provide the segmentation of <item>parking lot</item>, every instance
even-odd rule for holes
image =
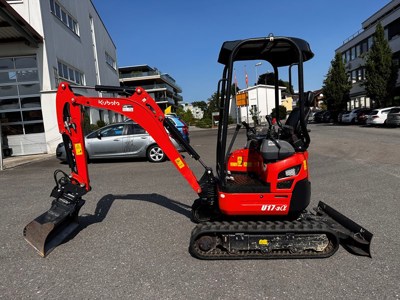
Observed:
[[[194,225],[190,220],[190,205],[197,196],[169,162],[154,164],[145,160],[105,161],[90,163],[89,168],[93,190],[84,197],[87,201],[81,212],[81,229],[72,239],[58,247],[44,260],[23,240],[22,231],[26,224],[50,207],[50,192],[54,185],[53,172],[57,167],[67,172],[68,168],[54,157],[0,172],[1,199],[0,298],[11,299],[265,299],[400,299],[400,241],[399,193],[400,169],[400,130],[387,128],[368,128],[356,126],[339,126],[328,124],[310,124],[311,145],[309,163],[312,186],[312,207],[322,200],[366,228],[374,234],[372,242],[372,258],[352,256],[342,248],[329,259],[293,260],[200,261],[190,256],[188,249],[190,234]],[[199,153],[205,163],[214,168],[216,129],[191,132],[191,144]],[[198,177],[202,175],[202,167],[190,158],[186,159]],[[238,143],[243,143],[245,135],[241,134]]]

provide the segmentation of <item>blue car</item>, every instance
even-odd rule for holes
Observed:
[[[166,117],[170,119],[181,134],[187,143],[190,143],[189,133],[189,129],[185,122],[180,119],[177,115],[173,114],[167,114]]]

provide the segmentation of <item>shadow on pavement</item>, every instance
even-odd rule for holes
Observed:
[[[78,234],[80,231],[93,224],[102,222],[106,217],[114,201],[123,200],[143,201],[153,203],[164,207],[170,210],[180,214],[190,219],[191,217],[191,206],[175,201],[161,195],[154,193],[150,194],[138,194],[116,195],[109,194],[104,196],[98,202],[94,214],[87,214],[79,216],[79,222],[80,226],[78,230],[74,236]]]

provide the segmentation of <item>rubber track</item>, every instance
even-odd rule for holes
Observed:
[[[193,230],[191,236],[189,251],[195,258],[210,260],[225,259],[281,259],[294,258],[298,259],[307,258],[325,258],[334,254],[337,250],[339,246],[339,240],[336,234],[325,224],[319,221],[313,220],[299,220],[294,221],[243,221],[237,222],[233,221],[213,222],[206,222],[198,224]],[[222,248],[217,246],[215,249],[205,252],[198,248],[195,241],[203,235],[216,236],[221,239],[222,234],[236,234],[234,233],[255,234],[276,234],[280,235],[289,233],[292,234],[326,234],[329,240],[329,244],[324,251],[318,252],[309,249],[299,253],[292,253],[288,250],[273,251],[266,253],[256,250],[238,251],[231,253]]]

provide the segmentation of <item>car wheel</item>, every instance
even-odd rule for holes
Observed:
[[[166,157],[166,156],[163,150],[156,144],[152,145],[147,149],[147,157],[150,162],[154,162],[154,163],[158,162],[162,162],[165,161]]]

